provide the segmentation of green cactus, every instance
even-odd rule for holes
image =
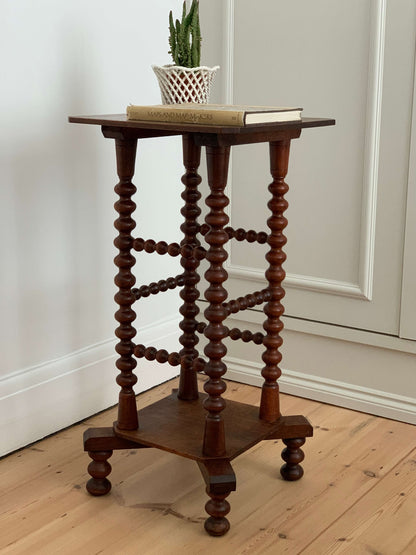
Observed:
[[[170,33],[169,38],[170,51],[174,64],[185,67],[196,67],[200,66],[201,36],[200,30],[199,15],[199,0],[193,0],[188,14],[186,11],[186,1],[183,2],[182,17],[180,22],[178,18],[174,24],[172,10],[169,14],[169,29]]]

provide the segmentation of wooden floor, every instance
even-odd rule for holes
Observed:
[[[316,402],[283,395],[284,414],[305,414],[315,426],[315,436],[305,443],[304,477],[297,483],[284,482],[279,475],[281,442],[262,442],[232,462],[237,478],[237,491],[231,494],[230,532],[222,538],[209,537],[203,530],[206,496],[200,471],[193,461],[152,449],[133,451],[115,451],[111,460],[113,490],[107,497],[91,498],[84,489],[89,458],[82,450],[82,432],[88,426],[111,426],[115,413],[113,409],[0,460],[1,491],[0,502],[0,554],[80,555],[99,554],[255,554],[259,553],[324,555],[334,553],[377,555],[416,554],[416,427]],[[226,397],[254,404],[259,401],[259,389],[230,382]],[[167,395],[176,384],[174,380],[142,395],[138,399],[142,407]]]

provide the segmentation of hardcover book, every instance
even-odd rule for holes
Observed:
[[[294,107],[253,106],[237,105],[186,103],[184,104],[150,105],[146,106],[136,105],[128,105],[127,110],[127,116],[129,120],[165,122],[172,123],[190,123],[206,125],[239,126],[261,125],[267,123],[285,122],[301,120],[302,108]]]

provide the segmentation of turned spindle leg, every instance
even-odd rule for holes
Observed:
[[[286,259],[283,247],[287,241],[283,231],[287,224],[287,219],[282,215],[289,205],[283,196],[288,192],[288,187],[284,180],[288,170],[290,140],[270,142],[270,167],[273,180],[269,187],[272,197],[268,204],[272,214],[267,221],[270,231],[267,242],[270,248],[266,256],[269,266],[265,274],[269,284],[270,298],[263,309],[267,318],[263,326],[266,332],[263,342],[265,349],[262,358],[265,365],[262,371],[262,375],[265,379],[262,389],[260,412],[260,418],[268,422],[274,422],[280,417],[279,394],[279,387],[277,381],[281,374],[279,366],[282,356],[279,350],[282,344],[281,332],[283,328],[282,316],[284,312],[284,308],[281,302],[285,294],[282,284],[285,274],[282,265]]]
[[[223,460],[209,460],[198,462],[201,471],[207,486],[206,490],[210,498],[205,506],[206,511],[210,516],[206,519],[204,527],[207,532],[213,536],[222,536],[229,530],[230,524],[226,516],[230,510],[230,506],[226,498],[230,493],[236,489],[236,477],[229,460],[221,459]]]
[[[108,451],[100,451],[88,452],[89,456],[93,459],[88,466],[88,473],[92,476],[87,483],[86,488],[89,493],[94,496],[101,496],[107,494],[111,489],[111,482],[106,478],[110,473],[112,468],[108,460],[111,456],[113,452],[112,450]]]
[[[285,462],[285,464],[281,467],[280,472],[284,480],[291,481],[295,481],[301,479],[304,472],[302,467],[300,465],[304,458],[304,454],[301,448],[305,442],[305,438],[296,438],[292,439],[284,439],[283,442],[287,446],[282,452],[282,457]]]
[[[200,279],[197,269],[200,261],[194,257],[181,257],[181,264],[184,269],[184,285],[180,295],[184,302],[180,310],[183,318],[179,326],[183,333],[179,340],[183,347],[179,353],[182,358],[178,397],[183,400],[192,400],[198,398],[197,375],[193,367],[193,360],[198,357],[198,352],[195,347],[199,340],[196,333],[197,325],[196,317],[199,312],[196,302],[199,296],[199,292],[196,286]],[[184,236],[180,246],[199,247],[200,243],[196,236],[199,230],[197,219],[201,212],[197,201],[202,197],[198,189],[201,179],[197,172],[200,162],[201,147],[196,145],[190,135],[183,135],[183,160],[186,172],[182,179],[185,189],[181,197],[186,202],[181,211],[185,222],[180,226]]]
[[[227,297],[227,292],[222,284],[228,277],[223,265],[228,256],[223,246],[228,241],[228,236],[224,229],[229,219],[223,210],[230,202],[224,193],[227,177],[230,147],[208,146],[206,149],[207,155],[208,181],[211,193],[205,201],[210,210],[204,221],[210,227],[205,239],[209,246],[206,257],[210,265],[204,276],[210,285],[205,293],[205,298],[210,303],[204,313],[208,324],[203,332],[209,341],[203,352],[209,359],[205,367],[205,373],[210,377],[204,385],[204,389],[208,395],[203,404],[208,413],[206,418],[203,449],[204,456],[223,456],[225,452],[225,439],[224,424],[221,413],[225,406],[225,400],[220,396],[226,391],[226,384],[221,378],[226,371],[226,366],[221,360],[228,351],[222,341],[227,335],[227,328],[222,324],[227,314],[223,304]]]
[[[120,180],[114,191],[119,195],[119,199],[115,204],[115,208],[119,215],[114,224],[119,233],[114,242],[115,246],[119,249],[119,253],[114,260],[119,271],[115,278],[115,283],[118,289],[114,299],[120,307],[114,316],[119,323],[115,333],[120,342],[116,345],[116,351],[120,356],[116,362],[117,368],[121,371],[117,378],[117,382],[121,389],[119,396],[118,421],[118,428],[124,430],[133,430],[138,428],[138,421],[135,394],[133,387],[137,380],[133,372],[137,364],[134,354],[134,344],[132,340],[136,334],[136,329],[131,325],[137,316],[131,307],[136,300],[131,288],[135,285],[135,278],[131,270],[135,263],[135,259],[131,252],[133,241],[131,234],[136,225],[131,215],[137,207],[131,198],[136,191],[136,187],[130,182],[134,174],[137,140],[129,139],[116,139],[117,171]]]

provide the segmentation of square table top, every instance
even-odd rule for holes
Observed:
[[[137,139],[179,135],[192,134],[194,143],[200,146],[226,147],[243,144],[280,141],[295,139],[300,136],[302,129],[307,128],[330,126],[335,124],[335,120],[328,118],[310,118],[306,117],[296,121],[260,124],[253,124],[242,126],[209,125],[189,123],[172,123],[153,121],[128,120],[126,114],[108,115],[76,116],[69,117],[69,122],[94,125],[100,125],[105,138],[124,139]]]
[[[170,131],[174,134],[193,133],[233,134],[240,133],[245,134],[256,133],[263,131],[280,131],[297,128],[303,129],[304,128],[335,125],[335,120],[330,118],[319,118],[305,117],[300,120],[285,122],[258,124],[252,124],[245,126],[208,125],[189,123],[173,123],[153,121],[128,120],[126,114],[107,114],[105,115],[77,116],[69,116],[69,123],[76,123],[98,125],[109,127],[156,130],[165,131]]]

